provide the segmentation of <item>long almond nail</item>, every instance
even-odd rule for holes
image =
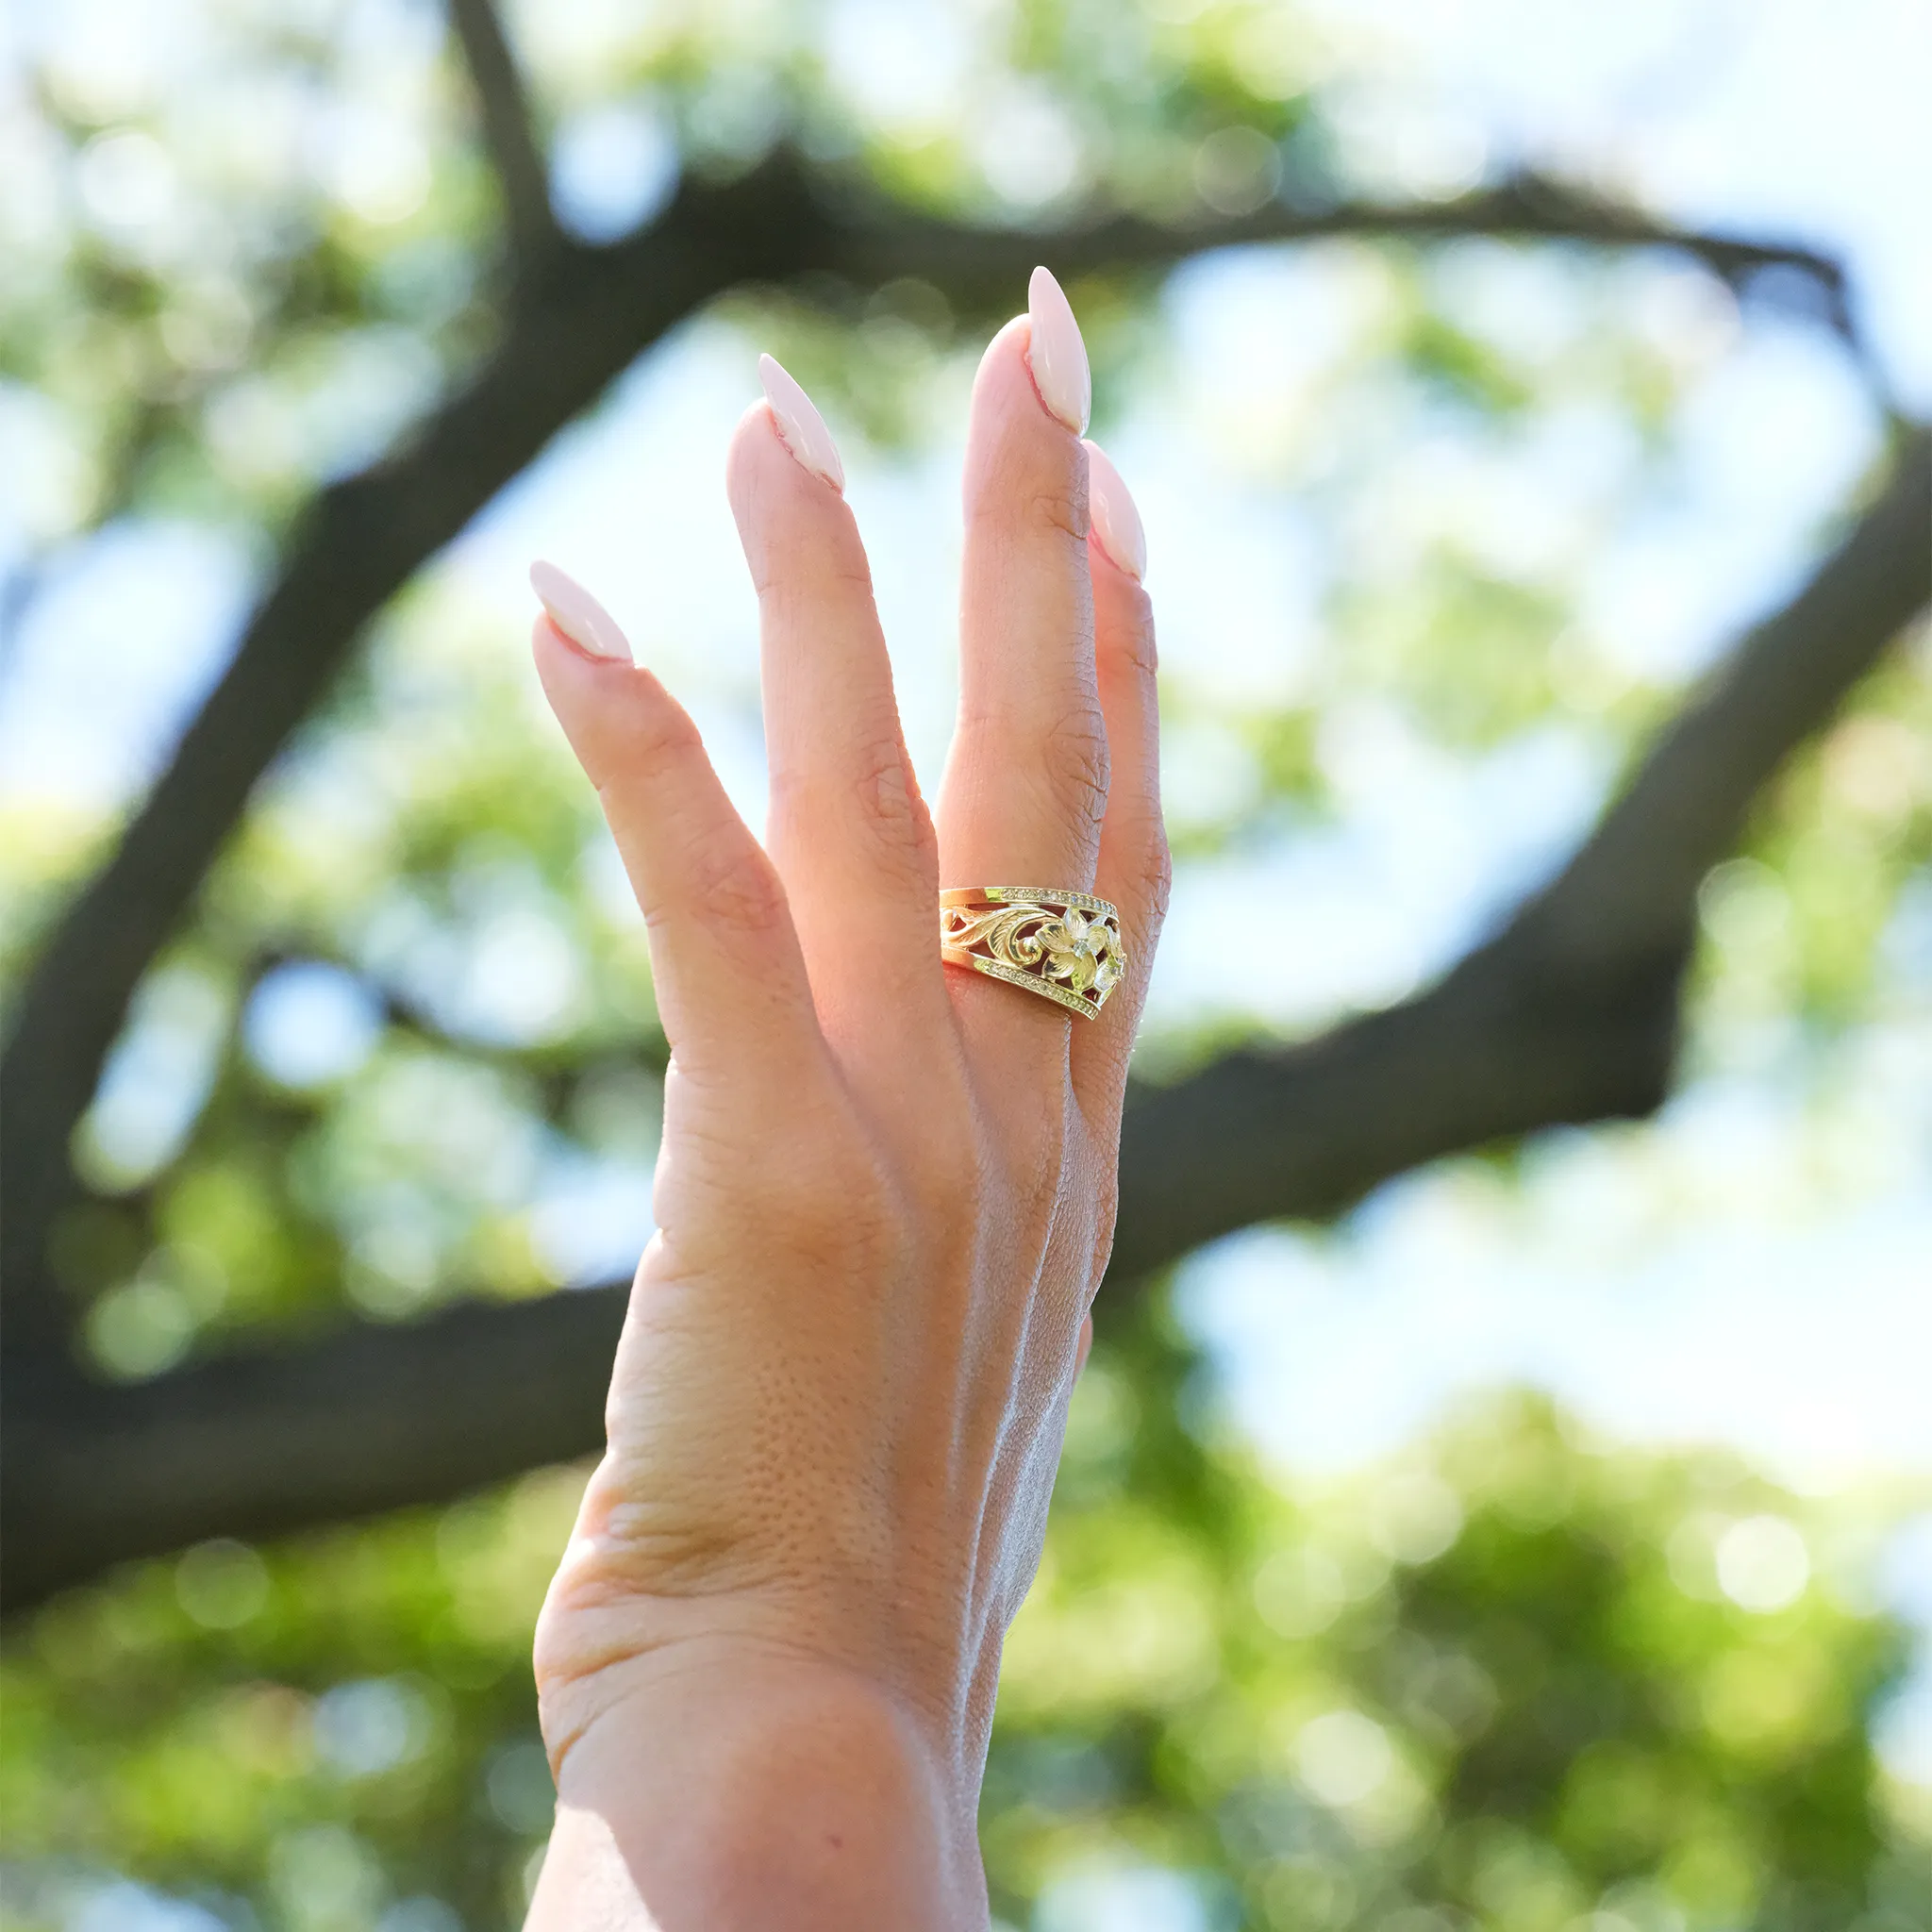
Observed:
[[[553,623],[563,634],[591,655],[628,663],[635,662],[630,645],[619,625],[590,592],[559,568],[541,559],[531,564],[528,580]]]
[[[798,463],[842,493],[844,475],[837,446],[820,412],[795,379],[768,353],[759,358],[759,377],[782,441]]]
[[[1131,495],[1114,465],[1100,447],[1090,440],[1083,443],[1089,458],[1089,487],[1091,531],[1107,556],[1116,566],[1137,580],[1143,578],[1146,565],[1146,545],[1142,523]]]
[[[1091,371],[1083,339],[1068,300],[1054,275],[1044,266],[1034,269],[1029,284],[1030,361],[1036,388],[1047,410],[1077,435],[1086,431],[1091,409]]]

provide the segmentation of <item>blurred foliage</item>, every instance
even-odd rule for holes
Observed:
[[[1910,985],[1932,959],[1932,634],[1910,656],[1883,667],[1863,688],[1827,734],[1793,763],[1766,801],[1751,853],[1717,871],[1703,889],[1702,922],[1713,954],[1708,966],[1725,1016],[1762,1019],[1797,1009],[1842,1023],[1868,1009],[1889,966]]]
[[[1008,1924],[1282,1927],[1282,1932],[1919,1932],[1932,1924],[1932,1823],[1884,1798],[1863,1721],[1902,1668],[1904,1633],[1862,1604],[1857,1541],[1719,1455],[1682,1459],[1607,1451],[1530,1397],[1474,1410],[1387,1464],[1325,1491],[1284,1491],[1215,1421],[1194,1360],[1156,1295],[1106,1328],[1078,1391],[1042,1574],[1011,1637],[981,1821],[997,1911]],[[278,1932],[441,1932],[516,1924],[552,1812],[526,1660],[532,1619],[572,1519],[582,1471],[548,1471],[476,1501],[262,1549],[213,1542],[69,1594],[21,1629],[5,1666],[0,1807],[8,1822],[10,1925],[144,1925],[134,1880],[231,1924]],[[1142,1893],[1164,1874],[1192,1914],[1162,1919]]]
[[[1396,1460],[1324,1491],[1286,1497],[1211,1421],[1187,1428],[1190,1365],[1157,1307],[1097,1357],[1077,1401],[1048,1558],[1009,1645],[986,1820],[990,1862],[1016,1921],[1043,1881],[1077,1895],[1082,1867],[1106,1875],[1066,1924],[1132,1924],[1117,1876],[1138,1857],[1193,1875],[1207,1924],[1443,1932],[1450,1928],[1830,1927],[1932,1924],[1932,1846],[1877,1813],[1862,1714],[1902,1661],[1899,1631],[1859,1608],[1851,1573],[1816,1578],[1803,1511],[1724,1457],[1674,1459],[1606,1451],[1536,1397],[1507,1398],[1467,1414]]]
[[[1610,1454],[1532,1403],[1500,1407],[1333,1493],[1289,1494],[1222,1430],[1199,1364],[1158,1305],[1104,1333],[1079,1394],[1044,1574],[1012,1641],[985,1818],[999,1911],[1041,1932],[1143,1923],[1401,1932],[1918,1932],[1932,1922],[1925,1819],[1875,1774],[1864,1722],[1902,1656],[1821,1520],[1727,1463]],[[624,1271],[644,1225],[663,1056],[636,917],[588,797],[494,612],[430,575],[387,612],[365,656],[263,786],[180,940],[144,986],[76,1149],[89,1197],[59,1227],[55,1261],[93,1367],[137,1380],[254,1330],[404,1318],[460,1295],[523,1296]],[[1343,239],[1224,262],[1206,321],[1199,275],[1092,277],[1074,290],[1094,356],[1097,432],[1168,436],[1227,483],[1161,554],[1170,818],[1184,868],[1262,859],[1543,759],[1580,825],[1696,665],[1645,650],[1649,611],[1621,595],[1715,499],[1699,453],[1748,369],[1783,396],[1811,346],[1680,262],[1472,241],[1431,248]],[[388,0],[86,2],[36,15],[19,99],[0,119],[0,406],[8,609],[131,529],[210,537],[259,577],[309,491],[389,448],[492,343],[503,296],[494,191],[437,9]],[[214,1544],[69,1594],[9,1637],[0,1759],[8,1924],[141,1928],[147,1885],[263,1932],[475,1932],[515,1921],[550,1803],[527,1684],[528,1629],[580,1477],[544,1472],[490,1498],[261,1550]],[[783,139],[927,207],[1037,225],[1108,206],[1182,219],[1360,192],[1449,195],[1477,175],[1439,143],[1378,172],[1347,110],[1363,85],[1334,28],[1261,0],[1031,0],[952,9],[768,4],[532,5],[510,10],[566,220],[595,240],[647,218],[684,171],[729,174]],[[1827,1130],[1794,1158],[1790,1192],[1870,1154],[1833,1041],[1885,1031],[1932,983],[1932,641],[1887,665],[1766,801],[1745,852],[1707,883],[1689,1047],[1695,1073],[1787,1066]],[[907,462],[953,437],[981,321],[905,282],[738,295],[692,329],[777,347],[856,444]],[[0,996],[113,826],[111,815],[12,807],[0,822]],[[1219,517],[1282,561],[1245,589],[1234,634],[1193,618],[1186,547]],[[1195,1063],[1255,1026],[1238,990],[1144,1044],[1152,1074]],[[668,641],[724,732],[756,733],[748,679]],[[954,80],[926,97],[889,84],[910,31]],[[1405,990],[1374,972],[1312,1002],[1298,1023]],[[1868,448],[1870,405],[1835,398]]]

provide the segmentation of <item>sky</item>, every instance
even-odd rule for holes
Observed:
[[[1237,1406],[1290,1464],[1330,1469],[1390,1447],[1468,1386],[1524,1376],[1555,1388],[1610,1428],[1648,1439],[1725,1438],[1814,1487],[1871,1468],[1932,1468],[1930,1297],[1932,1024],[1922,1004],[1863,1045],[1840,1106],[1867,1141],[1894,1151],[1790,1202],[1800,1083],[1780,1067],[1693,1083],[1652,1129],[1557,1138],[1535,1153],[1522,1200],[1499,1206],[1453,1168],[1384,1189],[1336,1238],[1271,1231],[1237,1238],[1189,1264],[1187,1302],[1230,1365]],[[1371,39],[1395,80],[1353,136],[1402,188],[1462,123],[1477,147],[1581,165],[1685,220],[1804,235],[1845,249],[1893,382],[1932,401],[1932,295],[1906,159],[1913,58],[1927,41],[1923,9],[1866,2],[1837,11],[1829,37],[1805,7],[1720,9],[1695,75],[1671,73],[1672,8],[1575,9],[1498,6],[1329,8],[1338,36]],[[1607,776],[1573,744],[1512,745],[1491,762],[1431,761],[1369,717],[1337,756],[1353,787],[1341,825],[1265,857],[1183,868],[1152,997],[1151,1024],[1181,1025],[1225,1004],[1225,922],[1234,917],[1276,960],[1245,1006],[1289,1026],[1407,990],[1444,962],[1588,826]],[[446,565],[481,602],[514,605],[528,555],[553,554],[611,603],[644,658],[693,699],[727,781],[755,824],[762,811],[758,743],[738,711],[757,681],[749,591],[718,594],[742,574],[718,479],[719,453],[751,390],[752,344],[697,328],[667,346],[483,517]],[[1283,303],[1298,299],[1294,258],[1228,256],[1195,264],[1166,293],[1179,370],[1171,387],[1101,425],[1146,521],[1164,660],[1179,675],[1279,688],[1314,617],[1299,540],[1209,423],[1267,408],[1332,324],[1307,315],[1308,343],[1281,349]],[[1639,532],[1605,568],[1604,620],[1664,671],[1692,672],[1804,565],[1812,524],[1873,457],[1874,427],[1844,364],[1812,332],[1764,327],[1696,404],[1691,508],[1673,529]],[[958,408],[951,427],[908,462],[845,444],[850,495],[872,553],[916,764],[931,779],[942,760],[953,688],[945,660],[957,562]],[[1170,751],[1170,810],[1215,785],[1227,761],[1182,738]],[[1578,1232],[1624,1219],[1648,1231],[1599,1257]],[[1227,647],[1258,608],[1275,629],[1265,651]],[[1660,1174],[1695,1177],[1691,1202],[1657,1212]]]
[[[1807,1492],[1899,1474],[1932,1485],[1932,939],[1922,939],[1888,1010],[1819,1071],[1790,1041],[1715,1042],[1654,1125],[1544,1136],[1513,1190],[1456,1163],[1390,1183],[1334,1231],[1257,1230],[1205,1250],[1182,1270],[1182,1307],[1220,1365],[1232,1410],[1291,1474],[1321,1477],[1391,1450],[1471,1391],[1523,1379],[1549,1389],[1612,1435],[1643,1442],[1728,1441]],[[1370,188],[1435,192],[1519,160],[1573,174],[1688,223],[1815,241],[1847,259],[1860,319],[1898,395],[1932,411],[1932,266],[1922,193],[1932,174],[1932,10],[1912,0],[1534,5],[1532,0],[1312,0],[1337,92],[1343,153]],[[1471,761],[1435,758],[1370,705],[1340,710],[1320,754],[1344,809],[1332,828],[1263,853],[1183,869],[1152,995],[1150,1025],[1175,1030],[1233,1008],[1291,1028],[1405,992],[1444,963],[1587,828],[1610,775],[1589,743],[1554,732]],[[1163,295],[1173,373],[1096,425],[1140,500],[1171,676],[1226,702],[1290,692],[1315,658],[1324,532],[1283,509],[1257,440],[1323,436],[1296,412],[1352,329],[1346,280],[1293,256],[1235,254],[1190,265]],[[435,569],[441,588],[492,614],[488,649],[523,650],[528,559],[548,555],[589,582],[697,715],[730,788],[754,819],[761,808],[753,604],[722,495],[723,444],[755,391],[755,342],[702,320],[667,341],[481,515]],[[1719,365],[1690,408],[1685,488],[1670,513],[1620,531],[1589,587],[1587,614],[1649,673],[1688,676],[1804,567],[1817,521],[1873,458],[1878,427],[1845,363],[1813,328],[1762,322]],[[152,524],[115,531],[59,564],[0,672],[0,804],[56,802],[91,815],[130,797],[222,664],[258,582],[255,560],[208,532]],[[916,764],[936,778],[948,733],[963,358],[935,383],[935,433],[906,454],[873,451],[832,411],[874,564]],[[1595,432],[1583,421],[1517,471],[1457,472],[1453,454],[1420,452],[1360,498],[1387,530],[1457,499],[1557,543],[1588,513]],[[847,6],[830,41],[835,74],[857,98],[908,109],[958,85],[955,40],[890,29],[878,7]],[[596,180],[629,174],[643,197],[663,158],[631,122],[573,120],[559,186],[594,226]],[[29,399],[0,390],[0,553],[16,545],[51,477]],[[1213,730],[1180,718],[1170,737],[1169,806],[1180,821],[1225,809],[1241,772]],[[1474,260],[1472,300],[1527,336],[1552,325],[1533,280],[1513,283]],[[1932,1534],[1901,1541],[1902,1597],[1932,1607]],[[1704,326],[1681,272],[1657,271],[1654,299],[1671,327]],[[1223,938],[1232,921],[1272,965],[1230,995]],[[1932,1692],[1893,1744],[1901,1761],[1932,1768]],[[640,1204],[626,1196],[598,1225],[613,1254],[639,1237]]]

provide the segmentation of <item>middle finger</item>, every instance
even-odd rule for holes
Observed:
[[[1066,299],[1050,275],[1039,269],[1030,290],[1029,315],[1007,325],[989,347],[975,382],[966,463],[959,716],[939,811],[942,886],[1034,886],[1087,891],[1092,879],[1108,788],[1108,741],[1097,695],[1088,552],[1087,461],[1079,437],[1088,410],[1086,352]],[[1018,1008],[1040,1008],[1035,1025],[1068,1024],[1048,1001],[1020,1000]],[[1010,990],[989,985],[1000,1011],[1018,1018]]]

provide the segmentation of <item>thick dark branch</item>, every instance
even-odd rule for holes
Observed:
[[[607,249],[558,244],[521,290],[508,333],[489,365],[390,460],[321,493],[295,533],[277,581],[252,620],[232,664],[104,870],[78,897],[25,986],[0,1071],[0,1266],[14,1336],[50,1338],[59,1320],[42,1263],[51,1220],[70,1188],[67,1149],[135,986],[178,923],[254,784],[335,675],[365,624],[409,576],[643,349],[693,309],[733,286],[827,273],[861,287],[923,275],[965,308],[1013,304],[1029,267],[1044,252],[1068,273],[1168,262],[1211,247],[1346,233],[1516,235],[1682,248],[1733,281],[1773,264],[1811,276],[1840,309],[1841,275],[1834,263],[1807,250],[1687,232],[1532,179],[1449,203],[1400,208],[1351,203],[1311,212],[1274,205],[1245,217],[1173,229],[1125,218],[1046,234],[950,225],[850,195],[837,208],[821,198],[789,158],[783,156],[728,188],[687,187],[650,230]]]
[[[1108,1293],[1119,1294],[1203,1241],[1262,1220],[1331,1215],[1386,1178],[1432,1158],[1557,1124],[1647,1114],[1663,1097],[1674,1049],[1680,984],[1699,878],[1729,847],[1759,787],[1932,596],[1932,443],[1922,432],[1906,443],[1887,491],[1795,599],[1755,629],[1657,742],[1620,799],[1559,876],[1431,991],[1295,1047],[1241,1051],[1171,1087],[1136,1092],[1124,1131],[1121,1216]],[[314,1345],[181,1370],[133,1391],[83,1386],[57,1354],[16,1356],[8,1364],[8,1452],[0,1472],[8,1548],[4,1601],[16,1607],[118,1561],[215,1534],[267,1535],[407,1503],[431,1503],[539,1462],[599,1447],[603,1395],[625,1291],[617,1285],[509,1307],[467,1307],[409,1329],[357,1328]]]
[[[1657,247],[1690,255],[1733,289],[1743,290],[1766,270],[1780,270],[1811,286],[1821,308],[1856,350],[1841,264],[1817,250],[1780,242],[1703,232],[1676,225],[1537,175],[1524,175],[1497,187],[1439,203],[1406,204],[1342,201],[1316,209],[1274,201],[1246,215],[1174,227],[1126,216],[1040,233],[962,228],[905,216],[869,216],[848,222],[836,269],[862,287],[907,275],[924,278],[974,309],[997,309],[1013,302],[1015,266],[1046,258],[1061,275],[1170,263],[1183,257],[1221,248],[1349,236],[1439,240],[1478,236],[1574,242],[1610,248]]]
[[[43,1266],[46,1232],[69,1188],[68,1146],[135,986],[175,927],[258,779],[331,682],[368,620],[644,347],[723,290],[755,275],[795,273],[802,264],[800,202],[755,180],[725,191],[691,190],[676,199],[648,235],[616,251],[559,247],[517,304],[507,337],[484,371],[386,462],[323,491],[292,536],[279,577],[252,619],[234,658],[105,867],[76,899],[25,982],[0,1067],[0,1266],[12,1338],[44,1336],[58,1324]]]
[[[1707,870],[1733,848],[1753,798],[1793,748],[1816,730],[1894,636],[1932,599],[1932,440],[1922,430],[1905,441],[1885,492],[1800,593],[1749,634],[1657,741],[1629,785],[1562,872],[1491,939],[1422,996],[1290,1048],[1238,1051],[1174,1087],[1138,1092],[1124,1124],[1115,1275],[1132,1279],[1212,1238],[1266,1219],[1332,1215],[1387,1178],[1433,1158],[1552,1124],[1648,1114],[1663,1099],[1674,1054],[1681,974],[1693,932],[1696,890]]]
[[[461,47],[476,98],[482,133],[503,195],[513,259],[525,270],[557,243],[559,237],[548,196],[547,170],[536,142],[530,105],[493,0],[449,0],[451,25]]]
[[[1552,947],[1567,958],[1583,959],[1656,950],[1670,943],[1705,872],[1732,847],[1753,798],[1791,748],[1831,711],[1892,635],[1932,598],[1932,431],[1919,427],[1901,437],[1889,484],[1830,562],[1785,607],[1757,628],[1659,738],[1635,781],[1545,898]]]
[[[1807,586],[1746,637],[1657,741],[1628,786],[1561,874],[1429,991],[1297,1046],[1236,1052],[1174,1087],[1138,1092],[1124,1129],[1115,1275],[1131,1279],[1219,1235],[1268,1219],[1331,1215],[1386,1178],[1439,1157],[1553,1124],[1649,1114],[1663,1099],[1675,1050],[1681,974],[1692,941],[1696,891],[1705,874],[1734,846],[1752,800],[1791,750],[1816,730],[1899,631],[1932,600],[1932,438],[1922,429],[1905,441],[1887,490]]]
[[[125,1390],[83,1383],[58,1357],[13,1352],[6,1358],[5,1567],[0,1572],[0,1603],[15,1608],[110,1563],[221,1533],[247,1537],[439,1498],[589,1451],[601,1443],[602,1389],[623,1318],[623,1292],[604,1290],[511,1305],[469,1305],[415,1326],[357,1328],[310,1348],[238,1356]]]

